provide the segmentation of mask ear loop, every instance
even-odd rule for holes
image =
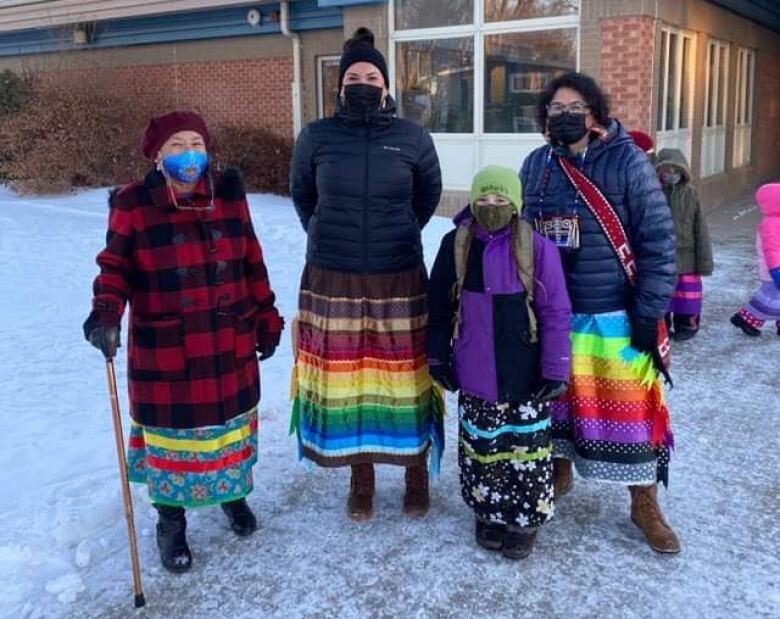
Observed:
[[[169,176],[165,170],[161,159],[156,163],[156,168],[163,176],[165,180],[167,189],[171,197],[174,208],[180,211],[190,210],[191,211],[210,212],[215,210],[215,195],[213,179],[209,167],[206,168],[205,173],[209,187],[210,197],[208,206],[202,207],[191,207],[179,205],[176,198],[176,194]]]
[[[605,140],[609,137],[609,133],[604,127],[597,123],[595,123],[588,128],[588,132],[594,134],[598,139]]]

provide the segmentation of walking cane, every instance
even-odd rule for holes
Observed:
[[[122,490],[123,503],[127,526],[135,591],[134,604],[136,608],[144,607],[145,603],[141,580],[133,511],[132,500],[130,493],[128,476],[120,412],[117,390],[116,376],[113,359],[107,357],[106,364],[109,392],[110,396],[114,429]]]

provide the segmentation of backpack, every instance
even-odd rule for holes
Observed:
[[[530,340],[533,343],[537,342],[537,319],[533,308],[534,292],[534,260],[533,227],[519,216],[515,216],[512,223],[512,248],[517,266],[518,276],[526,292],[526,303],[528,312]],[[462,322],[462,293],[465,280],[468,257],[473,237],[471,226],[459,226],[456,231],[454,249],[456,280],[452,290],[452,297],[457,303],[457,309],[453,320],[454,324],[453,340],[458,339],[460,322]]]

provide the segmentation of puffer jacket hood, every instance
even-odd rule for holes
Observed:
[[[690,166],[684,154],[678,149],[667,148],[660,151],[655,162],[656,171],[663,165],[669,166],[673,166],[679,169],[683,176],[686,183],[690,182]]]
[[[767,183],[759,188],[756,193],[756,200],[762,212],[768,216],[780,216],[780,183]]]

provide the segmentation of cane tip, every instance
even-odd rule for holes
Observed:
[[[143,593],[139,593],[141,594],[136,594],[134,600],[134,605],[136,608],[140,608],[145,606],[145,598]]]

